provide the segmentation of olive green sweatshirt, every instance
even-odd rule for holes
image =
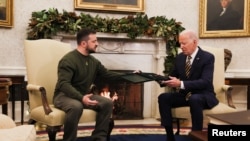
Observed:
[[[80,100],[81,102],[83,95],[84,95],[88,93],[91,86],[94,82],[96,78],[101,77],[106,79],[117,80],[122,79],[119,77],[123,74],[107,70],[101,63],[101,62],[91,55],[85,56],[76,50],[73,50],[67,54],[59,61],[58,68],[58,77],[57,84],[56,84],[54,97],[60,92],[62,92],[69,97]]]

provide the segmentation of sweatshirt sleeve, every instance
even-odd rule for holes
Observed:
[[[61,60],[59,63],[58,68],[58,80],[56,88],[58,91],[62,92],[68,96],[72,98],[77,99],[81,101],[83,96],[83,94],[75,88],[72,84],[72,78],[74,74],[74,66],[72,66],[73,64],[65,60]],[[87,93],[87,90],[86,91]]]

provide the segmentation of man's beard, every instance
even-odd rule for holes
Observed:
[[[89,54],[97,52],[94,50],[88,50]]]
[[[93,49],[88,47],[87,50],[89,53],[89,54],[94,53],[96,53],[96,49]]]

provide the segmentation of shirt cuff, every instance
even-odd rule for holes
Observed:
[[[185,87],[183,81],[181,81],[181,84],[180,89],[185,89]]]

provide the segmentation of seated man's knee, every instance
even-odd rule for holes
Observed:
[[[112,108],[113,106],[113,101],[104,97],[102,101],[102,102],[104,106],[105,107]]]
[[[74,111],[75,112],[80,112],[81,113],[83,109],[83,104],[80,102],[72,102],[74,103],[70,103],[70,109]]]
[[[202,96],[198,94],[194,94],[190,96],[189,99],[189,103],[198,103],[202,101]]]
[[[108,100],[106,103],[107,106],[111,108],[113,107],[113,101],[112,100]]]
[[[158,98],[158,102],[165,102],[169,100],[170,98],[171,100],[171,94],[165,93],[163,93],[159,95]]]

